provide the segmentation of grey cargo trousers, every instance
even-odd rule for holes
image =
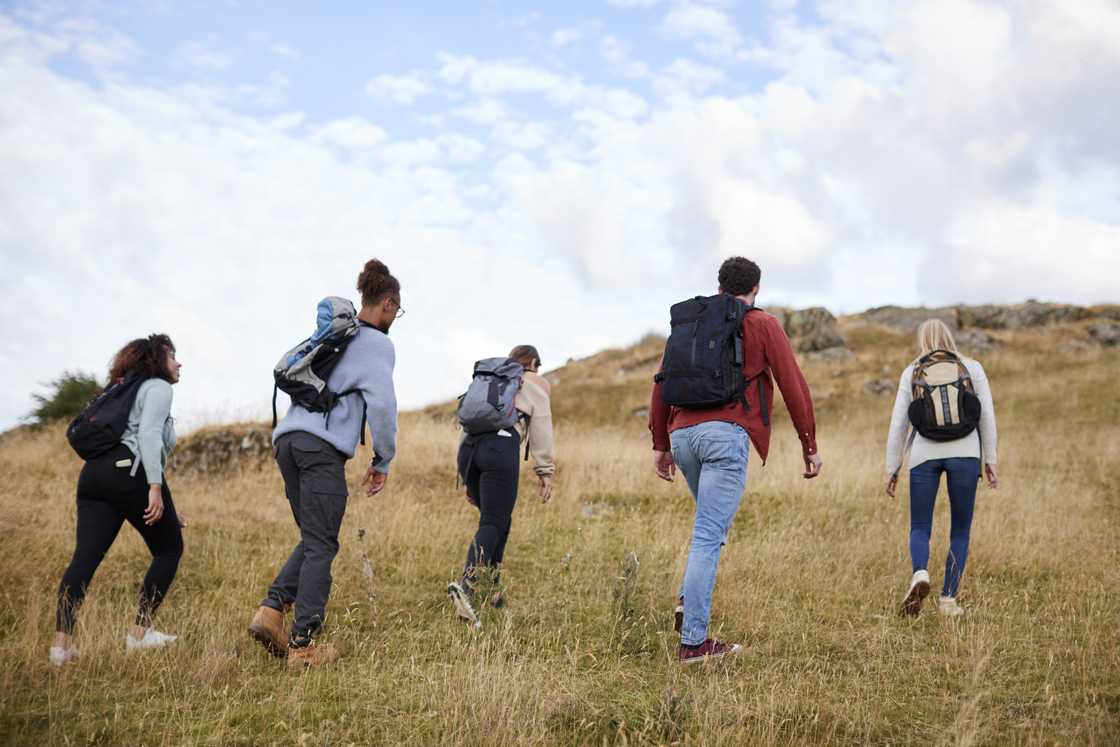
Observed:
[[[295,615],[292,630],[292,645],[304,643],[321,628],[332,583],[331,566],[339,548],[339,535],[348,495],[344,469],[347,457],[328,442],[306,432],[291,432],[280,436],[275,445],[275,455],[285,486],[286,495],[300,533],[300,540],[279,573],[261,604],[282,611],[294,603]]]

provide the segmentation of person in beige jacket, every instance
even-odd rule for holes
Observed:
[[[522,443],[526,443],[526,459],[531,455],[538,482],[538,495],[544,503],[551,498],[555,471],[553,434],[549,382],[539,374],[540,357],[534,346],[521,345],[514,348],[508,356],[525,367],[522,382],[514,403],[519,415],[514,429],[465,437],[461,442],[458,454],[458,471],[466,487],[466,501],[479,508],[479,525],[467,552],[465,567],[461,579],[448,585],[448,591],[459,617],[478,627],[480,622],[477,612],[476,587],[480,568],[493,568],[493,579],[496,584],[511,526],[512,513],[517,499]],[[490,598],[492,606],[501,607],[504,600],[500,592]]]

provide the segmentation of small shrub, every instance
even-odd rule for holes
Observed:
[[[81,372],[64,372],[61,376],[45,385],[49,388],[48,394],[32,394],[36,406],[27,417],[34,424],[41,425],[55,421],[73,419],[101,390],[101,386],[94,375]]]

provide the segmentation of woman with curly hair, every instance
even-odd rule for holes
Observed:
[[[129,342],[115,355],[110,366],[109,381],[113,383],[142,378],[119,444],[107,453],[86,462],[78,479],[76,548],[59,586],[56,616],[56,636],[49,655],[50,662],[59,667],[79,654],[73,640],[76,615],[96,570],[126,521],[139,532],[152,554],[152,560],[141,587],[138,613],[126,637],[126,650],[157,648],[176,641],[176,637],[155,630],[151,623],[176,574],[183,547],[181,521],[164,478],[164,466],[176,440],[171,410],[173,385],[179,381],[181,365],[177,360],[175,346],[167,335],[155,334]]]

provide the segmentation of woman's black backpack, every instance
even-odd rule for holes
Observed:
[[[66,433],[70,445],[81,458],[87,461],[106,454],[118,445],[127,426],[128,419],[139,388],[144,379],[138,375],[111,384],[100,394],[94,398],[70,424]]]
[[[674,406],[696,409],[720,406],[736,400],[745,400],[746,380],[743,373],[743,319],[752,308],[728,293],[709,297],[699,296],[671,306],[671,332],[666,344],[662,368],[654,379],[661,384],[661,394],[665,403]]]
[[[912,399],[908,412],[910,421],[916,431],[929,440],[938,441],[953,441],[968,435],[978,426],[981,412],[981,403],[974,391],[971,378],[966,367],[956,354],[945,350],[935,350],[924,356],[915,363],[912,378]]]

